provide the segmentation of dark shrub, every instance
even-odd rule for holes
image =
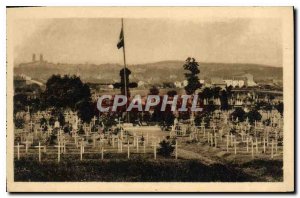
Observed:
[[[160,148],[159,148],[157,153],[162,156],[166,157],[170,157],[174,150],[174,146],[170,141],[164,140],[159,143],[160,144]]]

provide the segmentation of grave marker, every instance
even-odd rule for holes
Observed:
[[[20,147],[24,147],[24,145],[20,145],[18,141],[18,143],[17,146],[13,146],[16,147],[17,147],[17,159],[20,160]]]
[[[154,142],[154,158],[156,161],[156,142]]]
[[[178,144],[176,139],[175,148],[175,159],[178,159]]]
[[[25,144],[25,149],[26,155],[28,152],[28,145],[31,145],[33,143],[27,140],[25,142],[21,142]]]
[[[127,146],[127,157],[129,160],[130,156],[130,150],[129,141],[128,139]]]
[[[60,158],[61,150],[62,147],[60,142],[58,142],[58,145],[54,146],[58,148],[58,164],[60,162]]]
[[[43,145],[42,147],[39,141],[39,146],[36,146],[34,147],[38,148],[39,156],[39,162],[41,162],[41,148],[45,148],[44,147]]]

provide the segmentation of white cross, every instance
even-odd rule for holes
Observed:
[[[73,137],[75,141],[76,147],[78,147],[78,143],[77,139],[81,136],[78,135],[76,133]]]
[[[127,157],[129,160],[130,156],[130,150],[129,141],[128,139],[127,146]]]
[[[93,148],[97,147],[96,146],[96,138],[97,134],[93,133],[92,135],[93,143]]]
[[[60,142],[57,143],[59,144],[54,146],[58,148],[58,164],[60,161],[61,148],[63,147]]]
[[[249,151],[249,138],[247,136],[246,141],[246,150],[248,154]]]
[[[226,145],[227,153],[229,150],[229,136],[231,135],[227,134],[226,137]]]
[[[39,153],[39,162],[41,162],[41,148],[45,148],[44,147],[43,145],[42,147],[39,141],[39,146],[35,146],[37,149],[38,147]]]
[[[93,122],[93,124],[94,126],[97,119],[96,116],[94,116],[92,120]]]
[[[235,154],[237,154],[237,150],[236,146],[239,142],[236,141],[236,138],[234,138],[234,143],[233,141]]]
[[[33,124],[32,119],[29,124],[30,126],[31,131],[33,128],[34,122]]]
[[[104,157],[104,147],[101,147],[101,158],[103,161]]]
[[[156,142],[154,142],[154,158],[156,161]]]
[[[217,137],[218,137],[216,133],[214,133],[214,137],[215,149],[217,146]]]
[[[119,117],[118,121],[119,127],[121,123],[121,117]]]
[[[119,143],[120,150],[121,154],[123,152],[123,148],[121,147],[123,147],[123,143],[121,139],[118,139]]]
[[[139,137],[137,135],[136,140],[136,147],[138,153],[139,151]]]
[[[27,154],[28,150],[28,145],[31,145],[33,143],[27,140],[25,142],[21,142],[25,144],[25,148],[27,150],[25,150]]]
[[[177,140],[176,138],[175,147],[175,159],[178,159],[178,145]]]
[[[19,161],[20,157],[20,147],[24,147],[24,145],[20,145],[18,142],[17,146],[13,146],[16,147],[17,147],[17,158]]]
[[[80,160],[82,161],[84,151],[84,147],[83,142],[82,140],[80,143]]]
[[[271,143],[268,144],[271,144],[271,157],[273,160],[274,154],[274,145],[278,144],[274,141],[274,140],[273,138]]]

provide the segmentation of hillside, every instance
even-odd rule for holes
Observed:
[[[103,64],[99,65],[91,64],[56,64],[44,62],[42,63],[39,62],[35,63],[31,63],[21,64],[15,67],[14,70],[15,74],[24,74],[38,80],[44,82],[53,74],[79,74],[84,81],[89,82],[114,82],[119,81],[119,70],[124,66],[116,64]],[[200,63],[200,79],[209,79],[212,77],[217,77],[230,78],[248,73],[252,74],[257,82],[258,81],[270,80],[274,79],[278,80],[282,79],[282,68],[253,64],[236,64],[214,63]],[[182,67],[184,61],[163,61],[154,63],[135,65],[128,65],[128,68],[132,71],[131,80],[136,81],[142,80],[150,83],[171,82],[184,80],[184,71]]]

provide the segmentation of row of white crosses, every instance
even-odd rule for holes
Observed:
[[[258,151],[259,144],[263,144],[264,152],[265,154],[266,152],[266,147],[270,146],[272,147],[271,152],[271,156],[273,159],[274,155],[274,146],[277,154],[278,134],[278,128],[281,128],[279,127],[275,128],[271,127],[269,130],[275,133],[275,138],[272,139],[272,142],[269,142],[269,137],[270,133],[265,134],[263,140],[259,142],[258,143],[257,138],[253,139],[253,138],[248,136],[251,126],[248,119],[246,120],[245,124],[243,124],[237,119],[238,125],[235,126],[238,131],[238,133],[241,137],[241,142],[246,142],[247,144],[247,153],[249,150],[249,144],[251,143],[252,147],[256,146],[256,154]],[[223,128],[219,130],[219,136],[217,134],[215,130],[215,126],[211,126],[212,130],[214,131],[213,134],[207,133],[207,141],[212,145],[218,146],[217,145],[217,138],[220,137],[221,141],[222,141],[223,132]],[[256,136],[257,136],[257,132],[260,131],[264,130],[266,127],[260,122],[255,121],[254,125],[255,135]],[[228,134],[227,137],[231,137],[230,145],[235,147],[234,148],[236,154],[237,151],[237,146],[238,142],[236,137],[233,138],[232,134]],[[170,133],[171,138],[172,137],[178,135],[182,135],[182,131],[178,130],[175,130],[175,125],[173,125],[172,130]],[[203,134],[203,138],[206,138],[206,133],[205,124],[202,119],[201,125],[199,126],[200,130]],[[224,124],[227,124],[230,111],[226,112],[222,112],[223,116]],[[196,136],[194,132],[194,130],[190,135],[190,139],[198,139],[198,135],[199,129]],[[273,121],[275,118],[273,114],[272,113],[271,117],[272,115]],[[279,124],[281,119],[278,119],[277,124],[279,120]],[[233,127],[234,126],[230,123],[231,127]],[[232,120],[233,122],[233,118],[232,116]],[[273,126],[272,124],[271,122],[271,126]],[[272,123],[272,119],[271,120]]]
[[[270,141],[269,143],[269,136],[265,136],[264,135],[263,140],[258,141],[258,139],[256,136],[255,138],[246,134],[246,138],[242,138],[239,143],[237,140],[237,137],[230,133],[226,135],[226,147],[227,153],[229,150],[229,144],[231,147],[234,146],[234,152],[236,155],[237,151],[237,147],[236,145],[241,142],[247,143],[246,144],[246,151],[249,152],[249,145],[251,142],[251,151],[252,157],[254,157],[254,145],[256,150],[256,152],[255,153],[258,154],[259,146],[260,145],[262,144],[263,149],[263,153],[266,153],[266,145],[268,148],[271,144],[271,158],[275,157],[274,156],[274,148],[276,152],[277,155],[278,149],[278,142],[276,139],[272,139],[271,143]]]
[[[41,161],[41,148],[45,149],[44,150],[45,153],[46,151],[46,146],[41,146],[41,145],[40,141],[37,147],[36,145],[35,148],[38,148],[39,160],[40,163]],[[24,147],[24,145],[20,145],[18,141],[17,146],[13,146],[17,148],[17,159],[20,160],[20,148]],[[28,145],[31,145],[31,142],[26,141],[25,145],[26,149],[25,147],[25,152],[28,153]]]
[[[275,139],[272,139],[272,142],[269,142],[269,134],[265,135],[263,141],[259,142],[258,141],[256,137],[255,140],[246,133],[250,128],[249,122],[248,124],[244,126],[240,124],[236,127],[239,131],[241,138],[240,142],[237,141],[237,137],[236,137],[232,134],[227,134],[226,137],[226,149],[229,153],[229,146],[234,147],[234,152],[236,155],[237,151],[237,145],[241,142],[246,142],[246,149],[248,153],[249,151],[249,146],[251,142],[251,148],[255,146],[256,150],[256,153],[258,153],[259,144],[263,144],[263,150],[265,154],[266,152],[266,147],[271,146],[271,158],[275,157],[274,156],[274,148],[277,155],[278,145],[277,147],[278,142],[277,141],[278,133],[275,129]],[[213,124],[211,127],[213,133],[207,133],[207,136],[206,134],[206,130],[204,121],[202,121],[200,126],[200,130],[203,134],[203,138],[206,139],[207,137],[207,142],[212,146],[214,145],[216,148],[218,144],[218,137],[222,143],[223,130],[222,127],[218,132],[217,134],[216,130],[216,126]],[[256,123],[255,121],[255,129],[258,130],[263,125],[260,123]],[[254,154],[253,149],[252,149],[252,155],[254,158]],[[227,120],[226,116],[225,117]]]
[[[57,158],[58,164],[61,160],[61,155],[62,153],[66,153],[66,142],[63,137],[62,135],[58,140],[58,144],[54,146],[57,150]],[[152,136],[152,144],[154,155],[154,159],[156,159],[157,148],[159,141],[160,143],[160,138],[157,138]],[[42,149],[44,149],[43,152],[46,152],[46,145],[42,146],[40,142],[39,142],[38,146],[35,146],[35,148],[38,148],[39,158],[39,162],[43,161],[41,157]],[[136,152],[138,153],[139,152],[140,138],[137,137],[139,136],[133,136],[135,137],[133,142],[132,147],[136,147]],[[84,159],[83,158],[83,154],[86,152],[84,150],[85,146],[83,141],[80,141],[80,160]],[[123,151],[123,143],[119,137],[118,142],[118,152],[122,153]],[[18,143],[16,147],[17,147],[17,158],[19,161],[20,157],[20,148],[25,146]],[[101,159],[105,158],[104,157],[104,144],[103,144],[100,139],[99,144],[100,142],[101,154]],[[143,148],[143,152],[146,153],[146,142],[149,142],[148,133],[147,136],[147,141],[144,141]],[[127,146],[127,150],[128,154],[127,155],[129,159],[130,157],[130,144],[128,139]],[[175,158],[177,159],[178,154],[177,153],[177,141],[176,139],[175,152]],[[28,145],[32,144],[30,143],[32,142],[26,141],[26,153],[27,151]]]
[[[130,147],[136,147],[136,151],[137,153],[139,152],[140,140],[139,136],[135,135],[133,137],[133,142],[131,145],[129,140],[128,138],[127,144],[125,144],[123,145],[123,141],[120,137],[114,136],[112,136],[112,145],[113,149],[115,146],[115,142],[117,139],[118,153],[122,153],[123,151],[123,146],[128,148],[127,149],[127,157],[129,160],[130,156]],[[152,145],[154,150],[154,159],[156,159],[157,142],[161,141],[160,140],[158,137],[158,141],[152,141]],[[99,144],[100,142],[101,154],[101,159],[103,159],[104,154],[104,145],[102,140],[100,138]],[[80,160],[82,160],[84,151],[84,145],[81,141],[80,148]],[[146,153],[146,141],[144,141],[143,146],[143,153]],[[177,154],[177,150],[176,148],[176,152]],[[176,153],[176,157],[177,159],[177,155]],[[148,134],[147,135],[148,137]],[[177,146],[176,147],[177,149]]]
[[[187,128],[188,126],[183,124],[179,124],[175,126],[171,129],[175,131],[175,135],[178,136],[185,136],[187,132]]]

